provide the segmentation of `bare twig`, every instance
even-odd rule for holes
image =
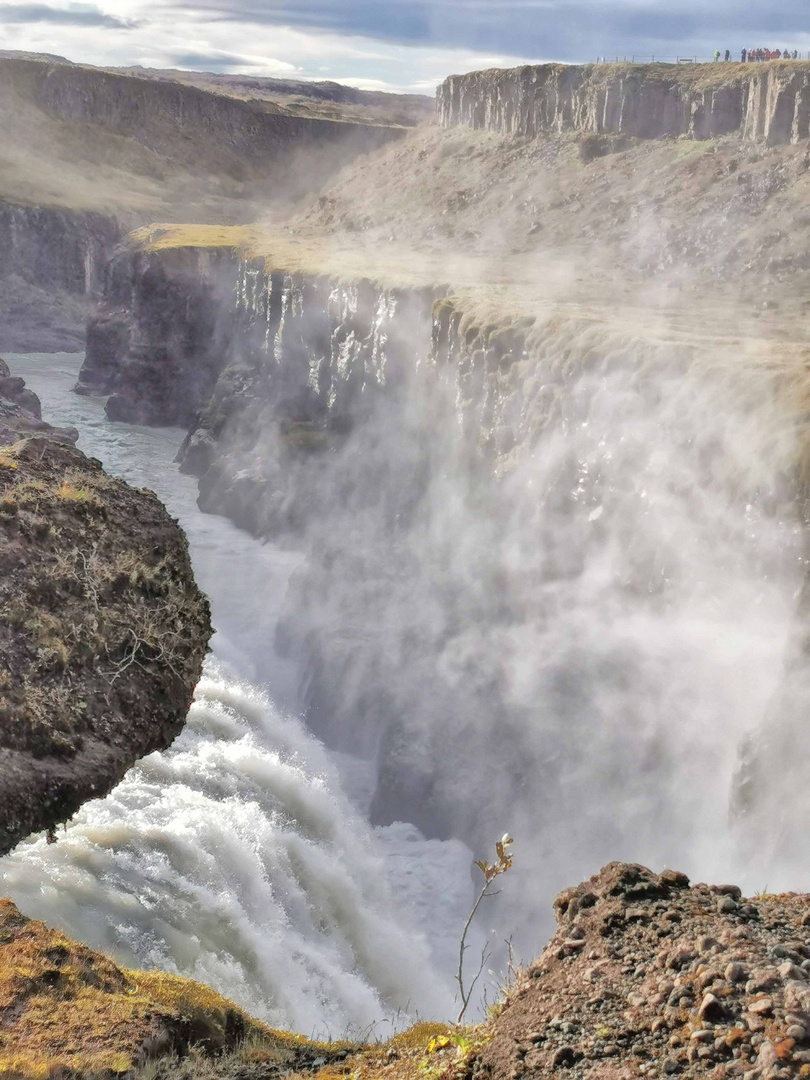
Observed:
[[[463,929],[460,941],[458,970],[456,976],[461,998],[461,1008],[455,1024],[460,1024],[467,1009],[475,986],[484,968],[489,954],[486,945],[482,951],[481,963],[476,974],[469,987],[465,988],[463,973],[464,957],[467,948],[466,939],[472,923],[483,900],[497,894],[490,888],[496,878],[507,871],[512,865],[512,855],[509,849],[513,841],[506,833],[496,844],[497,863],[490,865],[485,861],[477,860],[476,865],[484,875],[485,882],[474,904]]]

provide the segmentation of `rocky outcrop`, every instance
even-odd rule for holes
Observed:
[[[108,258],[121,233],[120,225],[112,219],[99,214],[0,203],[0,347],[8,351],[79,351],[84,340],[86,322],[92,305],[101,295]]]
[[[451,76],[439,87],[436,101],[443,126],[461,124],[519,137],[566,131],[587,134],[622,135],[647,139],[685,137],[703,139],[732,134],[770,144],[797,143],[810,136],[810,64],[790,61],[745,65],[699,65],[682,69],[664,65],[636,65],[622,64],[569,66],[550,64]]]
[[[56,430],[38,418],[38,402],[4,366],[0,370],[0,616],[0,855],[32,832],[52,828],[72,815],[86,800],[106,794],[140,756],[169,745],[182,727],[211,633],[207,602],[195,586],[184,535],[154,495],[105,476],[98,461],[89,460],[73,446],[77,432]]]
[[[807,895],[761,896],[746,902],[736,885],[691,885],[684,874],[669,870],[657,875],[642,866],[614,863],[578,887],[564,890],[553,903],[559,928],[541,956],[517,977],[497,1018],[488,1024],[484,1047],[468,1057],[466,1075],[508,1080],[552,1075],[617,1077],[630,1075],[740,1077],[780,1080],[807,1075],[810,1062],[810,899]]]

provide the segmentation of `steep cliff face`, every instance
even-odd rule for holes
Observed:
[[[195,586],[184,535],[153,494],[134,490],[104,474],[99,463],[88,459],[74,447],[76,431],[54,429],[38,418],[39,402],[0,362],[0,536],[2,540],[0,591],[0,855],[32,832],[52,828],[72,815],[86,800],[106,794],[140,756],[169,745],[182,727],[211,633],[207,602]]]
[[[528,856],[566,876],[581,850],[598,852],[652,826],[665,803],[674,831],[688,835],[696,810],[671,793],[692,769],[683,718],[732,711],[741,734],[758,724],[782,671],[784,641],[762,648],[757,610],[790,608],[797,581],[796,475],[802,348],[768,344],[686,334],[685,324],[654,333],[587,312],[502,313],[428,289],[393,289],[372,281],[269,270],[266,261],[246,258],[238,264],[234,288],[220,297],[222,349],[202,365],[215,385],[184,445],[181,467],[200,476],[200,504],[259,535],[300,546],[308,556],[290,585],[276,644],[301,666],[301,694],[309,725],[331,746],[376,760],[379,776],[371,812],[376,823],[411,820],[432,836],[464,836],[477,843],[506,812],[529,835],[539,808],[565,842]],[[742,703],[722,674],[730,657],[716,653],[693,627],[721,642],[732,629],[755,685]],[[162,398],[198,403],[202,394],[154,351],[144,386],[160,381]],[[701,794],[712,820],[724,819],[737,747],[725,735],[717,752],[726,780]],[[606,821],[598,808],[612,801],[619,787],[623,805],[646,808]],[[198,255],[151,252],[146,262],[169,270]],[[200,284],[185,293],[185,268],[176,279],[180,326]],[[712,580],[717,607],[703,610],[703,581]],[[111,357],[112,389],[129,353]],[[677,481],[661,461],[679,462]],[[640,752],[655,765],[636,768]],[[144,416],[157,406],[147,393]]]
[[[78,351],[84,339],[86,322],[91,306],[101,294],[107,262],[113,247],[121,235],[120,225],[113,219],[97,214],[0,203],[0,347],[9,351]]]
[[[448,78],[437,91],[438,111],[443,126],[463,124],[521,137],[570,131],[652,138],[688,137],[703,139],[735,133],[748,140],[764,141],[770,145],[799,142],[810,135],[810,65],[797,62],[772,62],[767,64],[699,66],[682,70],[663,65],[636,66],[624,64],[569,67],[553,64],[477,72]]]
[[[230,251],[214,252],[190,248],[156,255],[123,248],[109,264],[103,311],[88,322],[86,356],[77,388],[78,393],[110,395],[106,410],[111,419],[151,424],[187,426],[209,399],[226,358],[230,342],[238,261]]]
[[[204,198],[262,195],[266,202],[312,189],[313,182],[335,170],[350,156],[381,146],[402,132],[395,127],[284,115],[261,101],[245,100],[168,80],[159,82],[82,66],[0,57],[0,115],[19,144],[9,148],[9,166],[2,185],[7,191],[22,170],[49,155],[52,162],[65,160],[64,175],[34,176],[28,189],[51,191],[63,205],[87,205],[81,182],[98,191],[96,201],[135,208],[162,195],[192,203]],[[131,173],[134,183],[130,190],[116,185],[118,171]],[[97,166],[95,171],[76,169],[76,162]]]

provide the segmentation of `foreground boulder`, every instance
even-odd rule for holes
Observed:
[[[470,1056],[466,1075],[509,1079],[536,1076],[611,1078],[684,1075],[776,1080],[810,1075],[810,895],[765,896],[745,902],[735,886],[690,885],[685,875],[668,870],[659,876],[640,866],[613,863],[579,887],[563,891],[554,903],[559,928],[541,957],[519,976],[481,1049]]]
[[[153,493],[134,489],[105,475],[98,461],[89,460],[71,444],[76,432],[54,430],[23,406],[33,406],[17,383],[8,384],[17,401],[0,398],[0,855],[32,832],[51,828],[68,818],[88,799],[105,795],[140,756],[169,745],[182,727],[210,637],[209,603],[195,585],[185,536]]]

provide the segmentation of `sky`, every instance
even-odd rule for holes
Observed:
[[[758,7],[745,0],[674,0],[664,3],[659,0],[198,0],[124,0],[15,2],[0,0],[0,48],[55,53],[74,61],[102,65],[174,67],[269,76],[336,80],[367,89],[408,90],[430,94],[446,75],[477,69],[546,61],[587,62],[602,57],[711,57],[716,47],[737,56],[742,46],[810,50],[806,0],[768,0]]]

